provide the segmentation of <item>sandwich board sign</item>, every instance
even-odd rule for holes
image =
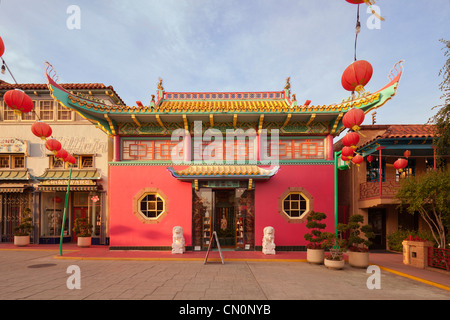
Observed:
[[[207,262],[208,257],[210,250],[211,252],[212,245],[214,238],[215,238],[217,245],[220,256],[222,263],[223,264],[224,264],[224,260],[222,254],[220,244],[216,231],[213,231],[212,235],[211,236],[207,252],[205,257],[204,264],[208,263]]]

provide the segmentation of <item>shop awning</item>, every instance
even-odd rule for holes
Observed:
[[[262,179],[268,179],[275,175],[279,169],[279,166],[268,168],[264,168],[254,165],[194,165],[181,170],[176,170],[170,166],[168,169],[175,178],[186,181],[190,180],[207,179],[255,179],[253,180]]]
[[[37,191],[48,191],[46,192],[53,191],[61,191],[66,192],[67,190],[67,185],[51,185],[53,186],[45,185],[40,185],[37,187]],[[70,190],[71,191],[97,191],[97,186],[88,186],[72,185],[71,183]]]
[[[47,169],[44,174],[38,177],[34,177],[41,182],[37,186],[37,191],[67,191],[67,187],[69,179],[70,171],[68,170],[55,170]],[[99,180],[101,177],[97,170],[72,170],[70,185],[70,191],[96,191],[98,187],[96,180]]]
[[[28,170],[24,169],[20,169],[18,170],[0,170],[0,181],[3,180],[29,180],[30,178],[30,176]]]
[[[22,184],[6,183],[0,183],[0,193],[23,193],[25,188],[29,185]]]

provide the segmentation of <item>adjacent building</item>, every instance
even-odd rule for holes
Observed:
[[[94,225],[94,243],[107,243],[108,239],[107,201],[108,183],[108,162],[112,159],[111,150],[112,140],[95,127],[92,122],[54,100],[46,84],[10,84],[0,80],[0,230],[1,242],[12,242],[14,229],[19,223],[26,208],[31,209],[35,228],[32,237],[33,243],[59,243],[61,234],[62,218],[69,175],[69,169],[65,163],[58,159],[44,147],[44,142],[30,131],[33,122],[40,121],[48,123],[52,129],[52,137],[60,141],[63,148],[72,154],[77,160],[73,168],[69,199],[68,214],[63,234],[65,243],[75,240],[72,231],[73,221],[78,217],[88,217]],[[65,84],[60,85],[76,96],[83,96],[110,105],[119,105],[124,104],[111,86],[95,83]],[[27,114],[17,115],[3,103],[3,95],[9,90],[20,89],[32,98],[34,105],[34,111]]]
[[[387,236],[396,230],[426,230],[427,226],[418,213],[412,215],[403,210],[399,210],[395,195],[401,184],[402,180],[408,177],[419,175],[431,170],[439,169],[439,166],[450,166],[450,156],[445,156],[440,164],[437,163],[433,140],[434,134],[432,125],[411,124],[407,125],[362,125],[360,132],[360,141],[355,152],[364,155],[364,161],[358,166],[352,165],[350,170],[344,163],[338,173],[339,193],[339,222],[347,222],[349,216],[355,214],[362,214],[365,218],[366,223],[372,225],[376,236],[373,240],[372,249],[388,249]],[[394,168],[394,162],[399,158],[407,158],[408,166],[400,172]],[[343,148],[342,139],[334,144],[334,150],[338,152]]]

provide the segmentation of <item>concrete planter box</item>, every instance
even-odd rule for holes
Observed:
[[[343,269],[345,265],[345,261],[343,259],[341,260],[334,260],[324,259],[324,264],[327,268],[332,269],[338,270]]]
[[[30,236],[28,235],[24,236],[14,236],[14,245],[19,246],[26,246],[30,244]]]
[[[369,265],[369,252],[359,252],[349,251],[348,254],[348,260],[349,264],[353,267],[360,268],[367,268]]]
[[[91,237],[78,237],[77,240],[77,245],[80,247],[89,247],[91,244]]]
[[[402,242],[403,248],[403,264],[410,265],[419,268],[423,269],[427,267],[428,255],[428,247],[432,247],[433,243],[430,241],[415,241],[405,240]]]
[[[323,264],[324,260],[324,249],[307,249],[307,260],[309,263],[318,264]]]

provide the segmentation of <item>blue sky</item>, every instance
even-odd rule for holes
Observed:
[[[346,67],[353,62],[356,13],[356,6],[341,0],[240,0],[132,0],[128,1],[110,0],[79,1],[74,0],[0,0],[0,34],[7,48],[3,57],[19,83],[44,83],[44,61],[49,61],[60,75],[60,82],[96,82],[112,85],[127,105],[136,105],[137,99],[147,106],[161,76],[166,91],[277,91],[283,89],[287,77],[291,77],[291,92],[295,93],[300,103],[310,99],[313,105],[338,103],[350,94],[341,87],[341,76]],[[371,17],[363,4],[360,10],[361,32],[358,37],[357,58],[369,61],[374,69],[373,78],[365,88],[373,93],[385,85],[390,70],[397,61],[404,59],[405,70],[395,98],[377,111],[377,124],[412,123],[425,123],[436,111],[431,108],[441,103],[439,85],[442,79],[438,75],[445,61],[441,38],[450,40],[450,0],[377,0],[376,4],[385,20],[378,29],[368,29],[367,22]],[[72,15],[66,11],[71,4],[80,7],[80,29],[68,29],[66,22]],[[9,74],[0,75],[1,80],[12,82]],[[370,124],[372,119],[368,115],[364,124]]]

